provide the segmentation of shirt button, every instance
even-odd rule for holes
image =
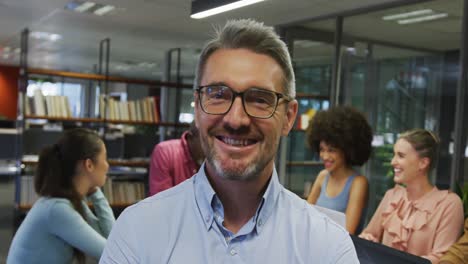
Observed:
[[[261,219],[259,219],[258,224],[260,227],[264,224],[263,223]]]
[[[233,256],[237,254],[237,252],[235,249],[231,249],[230,253],[232,257]]]

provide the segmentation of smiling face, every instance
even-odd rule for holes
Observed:
[[[196,94],[195,118],[200,135],[202,145],[207,161],[206,167],[208,174],[215,175],[232,180],[254,180],[262,175],[262,172],[271,172],[273,168],[273,163],[281,135],[287,135],[293,124],[297,111],[297,101],[287,103],[281,98],[277,109],[271,118],[261,119],[249,117],[244,110],[241,97],[236,97],[231,108],[225,115],[213,115],[205,113],[200,107],[198,95]],[[244,49],[221,49],[214,52],[207,60],[200,85],[211,85],[215,84],[228,86],[238,93],[254,87],[284,93],[283,85],[283,74],[281,68],[273,58]]]
[[[395,183],[404,184],[410,183],[421,176],[426,174],[428,169],[429,163],[429,159],[425,157],[421,158],[417,151],[414,148],[407,140],[403,139],[399,139],[394,146],[394,156],[391,161],[391,165],[393,166],[394,170],[394,179]]]
[[[341,149],[336,148],[330,145],[323,141],[320,141],[319,152],[320,157],[324,164],[325,169],[329,172],[331,173],[337,170],[338,169],[346,166],[346,163],[344,153]]]

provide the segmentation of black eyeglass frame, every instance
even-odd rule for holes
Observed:
[[[253,87],[246,90],[242,92],[237,92],[228,86],[224,85],[204,85],[198,87],[195,91],[197,92],[199,99],[198,99],[200,107],[206,114],[215,115],[224,115],[230,111],[234,102],[237,97],[241,97],[242,101],[242,104],[244,111],[249,117],[261,119],[268,119],[272,117],[275,113],[281,98],[287,103],[291,102],[293,99],[288,96],[284,94],[265,89]],[[269,116],[263,117],[256,116],[249,114],[246,108],[244,94],[252,90],[257,90],[272,93],[276,95],[276,103],[272,112]],[[211,113],[205,110],[203,106],[201,98],[202,96],[202,89],[209,87],[214,87],[212,86],[222,87],[226,88],[231,91],[233,95],[231,101],[230,105],[225,112],[221,113]]]

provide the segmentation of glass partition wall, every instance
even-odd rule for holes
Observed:
[[[286,172],[287,178],[285,183],[293,192],[302,197],[306,197],[315,178],[322,168],[318,155],[315,155],[310,149],[306,147],[306,136],[305,129],[310,118],[317,111],[329,108],[329,100],[332,74],[333,54],[333,33],[310,30],[302,27],[298,27],[288,31],[288,36],[293,39],[290,45],[296,80],[296,88],[298,104],[298,116],[294,128],[287,139],[286,160]],[[333,19],[320,23],[334,23]]]
[[[442,189],[450,188],[451,169],[453,165],[454,141],[455,124],[464,120],[455,120],[456,112],[457,88],[460,84],[460,62],[463,10],[464,0],[437,0],[417,4],[393,7],[344,17],[340,44],[334,41],[337,18],[300,24],[283,30],[293,32],[287,36],[289,43],[293,43],[293,57],[296,73],[298,94],[305,88],[322,95],[330,94],[334,89],[341,91],[340,104],[350,105],[359,109],[365,113],[374,132],[373,151],[370,161],[360,170],[368,177],[370,184],[370,195],[368,217],[372,215],[386,190],[393,186],[393,171],[390,164],[393,153],[393,145],[399,133],[412,128],[425,128],[435,132],[441,137],[441,146],[438,166],[431,176],[432,182]],[[288,161],[315,161],[287,167],[286,185],[293,191],[302,196],[307,196],[308,187],[322,167],[318,159],[305,146],[305,137],[303,132],[294,131],[288,138]],[[313,106],[309,106],[298,97],[300,108],[298,120],[308,107],[318,110],[327,108],[329,100],[318,102]],[[331,74],[333,67],[337,67],[339,77],[336,86],[331,85]],[[334,50],[340,50],[338,67],[333,62],[335,57]]]

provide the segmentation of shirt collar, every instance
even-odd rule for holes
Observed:
[[[203,163],[200,168],[198,172],[194,177],[194,182],[195,200],[197,204],[203,221],[208,231],[212,225],[214,219],[213,217],[214,213],[211,205],[213,198],[216,194],[214,190],[209,182],[205,173],[205,163]]]
[[[216,194],[214,190],[209,182],[205,172],[205,163],[203,163],[194,179],[194,183],[195,199],[201,216],[207,230],[211,229],[214,219],[214,212],[212,206],[212,202]],[[279,182],[277,173],[274,167],[273,172],[262,200],[255,216],[257,234],[260,233],[269,217],[270,217],[277,202],[281,190],[281,186]]]
[[[275,168],[273,168],[272,176],[271,177],[266,190],[263,196],[263,200],[260,204],[259,210],[256,215],[257,216],[256,223],[256,227],[257,233],[260,233],[269,217],[270,217],[277,203],[278,198],[281,190],[281,185],[278,178],[277,172]]]

